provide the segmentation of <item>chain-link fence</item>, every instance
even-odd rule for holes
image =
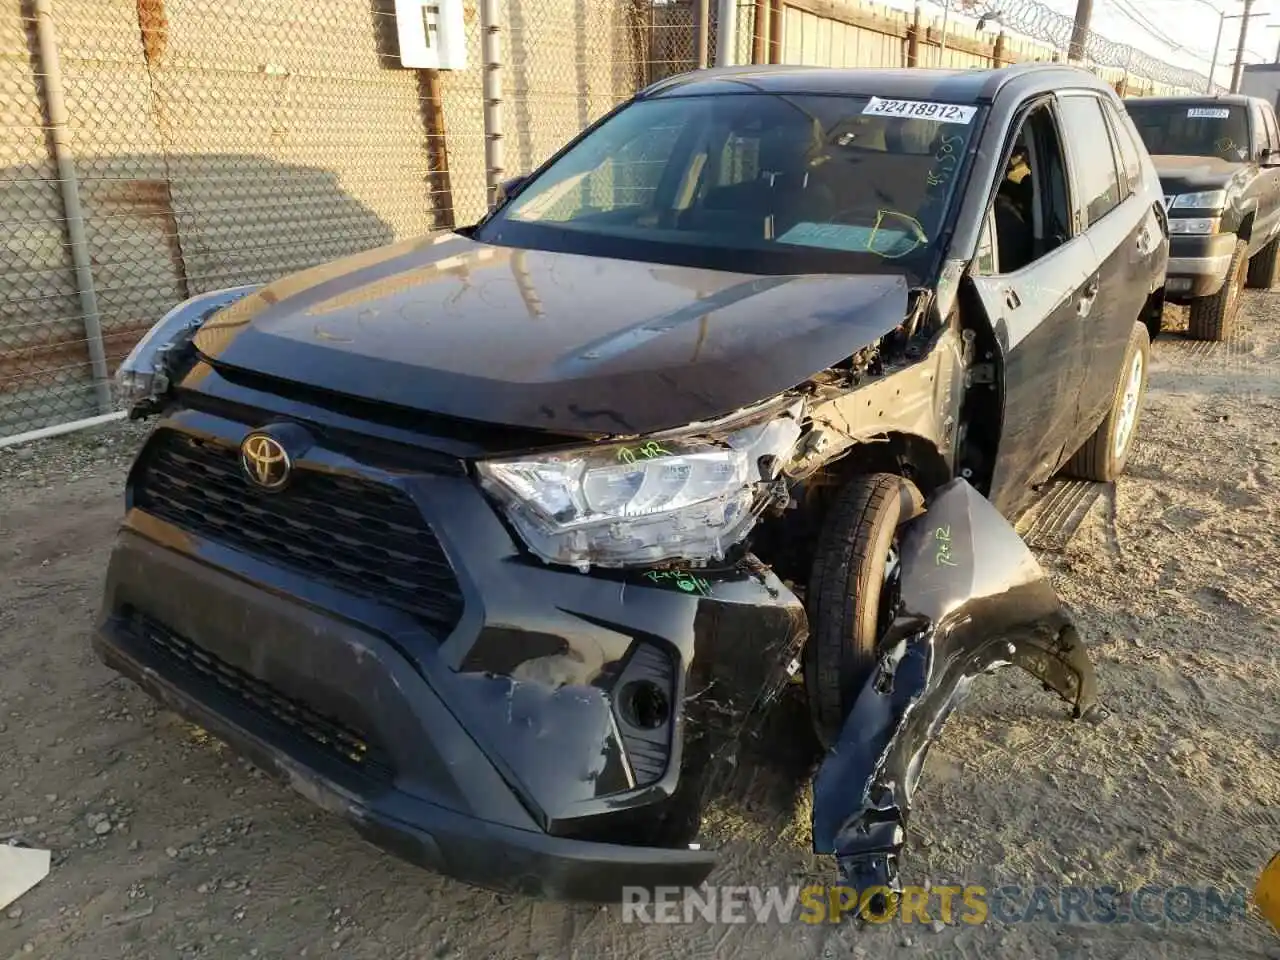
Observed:
[[[716,60],[719,0],[487,0],[502,86],[487,120],[480,0],[460,0],[467,63],[459,70],[406,69],[398,39],[409,0],[10,0],[0,17],[0,440],[109,413],[108,377],[145,329],[178,300],[211,289],[268,280],[324,261],[430,231],[472,222],[485,211],[492,179],[530,171],[586,125],[648,83]],[[859,0],[736,0],[735,62],[809,63],[842,66],[983,66],[1048,57],[1045,49],[953,27],[944,46],[936,25]],[[486,137],[502,146],[501,172],[486,164]],[[699,52],[699,23],[705,15],[708,50]]]
[[[24,0],[0,11],[0,211],[6,236],[0,247],[0,438],[106,413],[110,402],[105,379],[145,329],[173,304],[197,292],[268,279],[377,245],[475,219],[487,205],[479,14],[474,0],[463,4],[468,56],[465,70],[405,70],[400,61],[394,0]],[[529,170],[586,124],[653,78],[694,68],[692,5],[641,0],[500,0],[508,172]]]
[[[90,0],[56,4],[56,26],[47,15],[50,4],[25,3],[18,18],[0,22],[5,134],[0,146],[0,201],[6,236],[0,259],[0,435],[103,413],[101,380],[166,309],[191,294],[272,277],[437,227],[448,220],[449,196],[437,98],[419,72],[397,69],[390,8],[360,0],[239,0]],[[66,106],[65,129],[50,114],[51,74]],[[74,182],[58,176],[59,138],[74,167]],[[100,330],[106,370],[93,364],[93,333]],[[460,172],[483,197],[483,172],[477,169]],[[68,222],[68,201],[82,206],[82,231]],[[468,136],[480,141],[479,103],[468,104],[475,118]],[[55,54],[39,41],[55,25]],[[77,257],[90,265],[77,276]]]

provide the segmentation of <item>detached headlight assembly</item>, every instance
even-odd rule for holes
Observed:
[[[1226,206],[1226,190],[1215,190],[1214,191],[1200,192],[1177,195],[1170,208],[1193,209],[1205,209],[1220,210]]]
[[[156,401],[168,391],[172,377],[179,372],[179,360],[197,331],[214,313],[259,289],[259,285],[248,285],[205,293],[189,299],[175,306],[150,328],[118,368],[115,377],[117,399],[121,405],[130,408]]]
[[[513,459],[483,461],[477,465],[483,488],[497,500],[531,551],[547,562],[570,565],[586,572],[592,565],[606,567],[642,566],[676,558],[696,563],[722,559],[729,548],[744,538],[769,500],[766,487],[778,479],[801,434],[802,403],[796,402],[747,420],[726,421],[701,430],[659,435],[622,444],[605,445]]]

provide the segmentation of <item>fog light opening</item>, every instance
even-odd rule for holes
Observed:
[[[656,683],[646,680],[628,682],[621,690],[619,698],[619,709],[624,720],[633,727],[650,730],[659,728],[667,722],[670,716],[670,702],[668,696]]]

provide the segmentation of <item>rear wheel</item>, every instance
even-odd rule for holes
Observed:
[[[810,632],[803,659],[805,689],[815,733],[822,744],[828,748],[836,742],[844,720],[876,664],[878,643],[892,622],[897,605],[899,576],[897,527],[910,516],[903,509],[904,502],[920,502],[919,492],[910,482],[892,474],[873,474],[853,479],[843,487],[826,515],[806,593]]]
[[[1280,236],[1269,243],[1259,251],[1250,259],[1247,271],[1246,284],[1247,288],[1262,289],[1269,289],[1275,284],[1278,264],[1280,257]]]
[[[1070,476],[1100,482],[1112,482],[1123,472],[1137,428],[1146,391],[1150,340],[1148,330],[1143,324],[1135,323],[1132,331],[1110,411],[1094,433],[1066,464],[1064,472]]]
[[[1219,342],[1226,341],[1234,331],[1247,269],[1247,246],[1243,240],[1237,240],[1224,285],[1215,296],[1195,299],[1191,302],[1188,325],[1188,333],[1193,339]]]

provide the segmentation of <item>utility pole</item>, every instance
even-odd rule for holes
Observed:
[[[1206,94],[1212,94],[1215,82],[1214,77],[1216,72],[1221,41],[1226,18],[1226,13],[1220,13],[1211,67],[1209,72],[1206,90]]]
[[[1077,0],[1077,5],[1068,54],[1068,61],[1078,61],[1084,59],[1086,46],[1093,9],[1093,0]]]
[[[1239,93],[1249,21],[1254,0],[1243,0],[1243,8],[1241,16],[1241,25],[1236,59],[1233,70],[1230,91],[1234,93]]]

